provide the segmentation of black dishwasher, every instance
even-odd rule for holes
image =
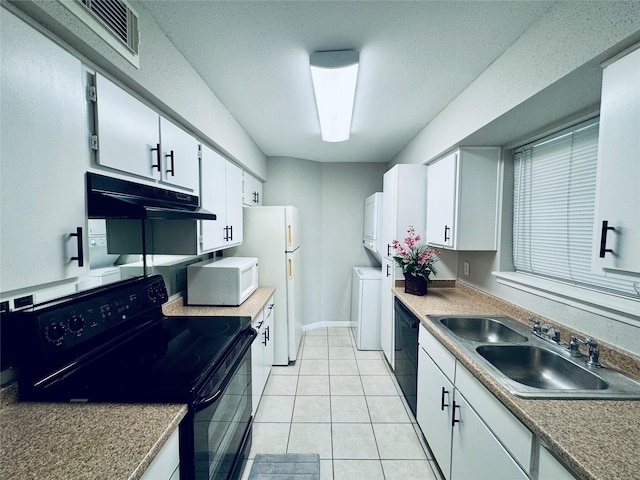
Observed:
[[[404,304],[396,298],[394,303],[395,321],[395,376],[409,406],[414,416],[416,415],[417,390],[418,343],[419,325],[419,321],[407,308]]]

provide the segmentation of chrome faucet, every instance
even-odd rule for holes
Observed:
[[[589,338],[582,340],[575,336],[571,336],[569,345],[567,347],[572,357],[578,357],[582,355],[579,349],[580,344],[588,346],[588,360],[586,361],[586,365],[591,368],[595,368],[602,367],[599,361],[599,355],[600,355],[598,343],[596,341]]]
[[[537,336],[545,340],[558,344],[562,343],[560,339],[561,334],[559,330],[548,324],[541,325],[539,320],[531,318],[528,319],[533,323],[532,333]]]
[[[593,368],[601,367],[602,366],[599,362],[599,347],[597,342],[589,338],[588,338],[581,342],[581,343],[588,346],[588,350],[589,358],[586,363],[587,366]]]

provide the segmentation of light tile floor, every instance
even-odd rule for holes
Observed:
[[[441,478],[417,425],[406,404],[381,352],[356,350],[352,328],[331,327],[308,331],[303,338],[300,359],[293,365],[285,367],[273,367],[254,420],[252,446],[243,479],[247,478],[256,453],[319,453],[321,460],[321,480],[437,480]]]

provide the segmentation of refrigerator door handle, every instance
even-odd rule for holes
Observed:
[[[292,259],[288,259],[288,278],[291,279],[292,279],[293,275],[292,270]]]
[[[288,224],[287,227],[287,243],[289,247],[291,247],[293,243],[292,238],[292,228],[290,224]]]

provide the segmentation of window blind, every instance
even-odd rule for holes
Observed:
[[[514,150],[513,258],[516,271],[537,275],[581,287],[600,290],[609,293],[637,298],[638,294],[631,281],[621,280],[594,274],[591,269],[593,227],[595,207],[599,120],[593,120]]]

